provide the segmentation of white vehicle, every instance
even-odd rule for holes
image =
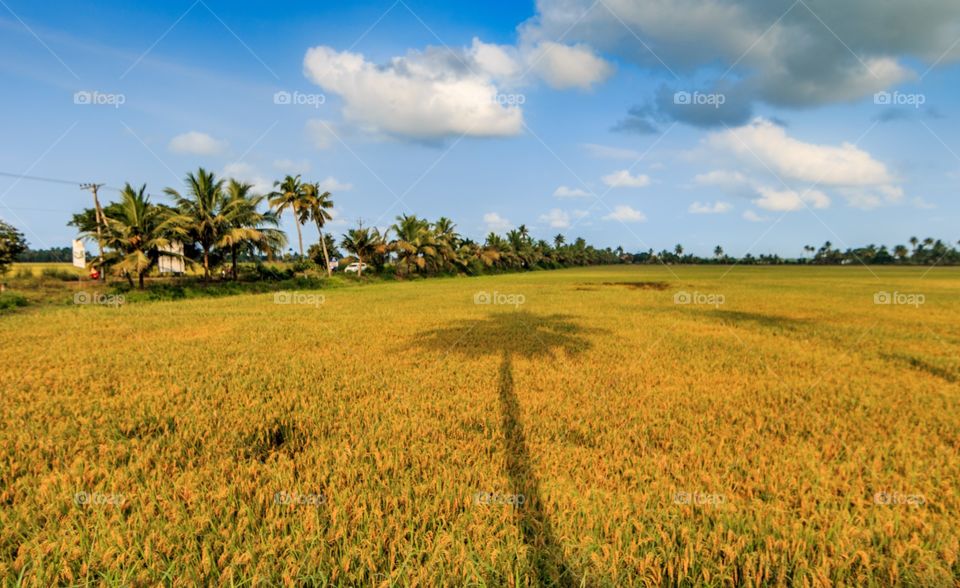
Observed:
[[[356,262],[354,262],[345,267],[343,271],[346,273],[359,273],[362,269],[362,271],[366,271],[368,269],[368,265],[364,263],[363,264]]]

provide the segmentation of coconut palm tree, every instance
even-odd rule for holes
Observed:
[[[905,260],[909,253],[909,251],[906,246],[901,244],[894,247],[894,255],[901,263]]]
[[[718,260],[722,258],[724,255],[724,251],[722,247],[723,246],[717,245],[714,250],[714,255]]]
[[[279,219],[273,211],[259,212],[260,205],[266,200],[266,196],[252,193],[253,185],[232,179],[226,184],[225,199],[222,213],[224,217],[226,227],[216,244],[218,248],[229,251],[231,259],[231,275],[234,280],[238,279],[238,254],[244,250],[253,250],[257,249],[271,253],[281,251],[286,245],[286,235],[279,228]]]
[[[530,241],[530,235],[529,228],[525,224],[521,224],[517,229],[518,233],[523,240]]]
[[[334,205],[330,192],[321,190],[319,183],[307,184],[304,185],[304,194],[305,210],[308,217],[314,221],[318,229],[319,237],[324,259],[324,263],[328,277],[330,277],[332,272],[330,265],[329,256],[324,235],[323,228],[327,221],[331,221],[333,218],[329,211]]]
[[[106,262],[125,273],[132,286],[132,275],[136,274],[138,278],[138,288],[143,289],[145,275],[158,264],[160,258],[165,255],[176,255],[163,252],[176,237],[184,235],[186,230],[179,222],[179,217],[172,208],[151,204],[149,196],[145,195],[146,185],[141,186],[138,191],[128,183],[121,192],[121,200],[113,211],[113,215],[105,219],[106,223],[104,239],[106,246],[113,251],[106,256]]]
[[[438,260],[438,264],[445,269],[455,268],[458,264],[457,251],[461,242],[461,237],[456,231],[456,225],[452,220],[446,217],[441,217],[432,225],[432,241],[437,251]]]
[[[521,225],[517,228],[506,233],[506,239],[509,245],[511,255],[507,256],[509,260],[519,267],[526,268],[530,268],[536,256],[529,235],[529,230],[525,225]]]
[[[275,190],[268,195],[270,207],[276,211],[278,216],[289,210],[294,217],[298,238],[300,260],[304,258],[304,252],[301,226],[309,216],[306,212],[306,191],[299,175],[295,176],[287,175],[284,180],[274,182]]]
[[[497,262],[504,268],[512,268],[521,267],[523,263],[510,241],[503,237],[495,233],[491,232],[486,236],[484,248],[489,251],[497,253]]]
[[[165,193],[172,197],[179,212],[178,223],[187,229],[188,237],[200,246],[203,254],[204,280],[210,281],[210,261],[211,253],[229,226],[223,214],[226,203],[226,197],[223,190],[224,180],[216,178],[212,172],[208,172],[201,167],[196,174],[191,172],[186,175],[187,195],[182,195],[173,188],[166,188]]]
[[[427,221],[416,216],[404,214],[398,217],[392,228],[397,238],[391,242],[391,249],[397,253],[398,261],[397,265],[403,275],[409,274],[411,267],[423,272],[438,256],[438,245]]]
[[[341,244],[344,249],[355,256],[359,264],[358,276],[362,276],[364,260],[369,259],[376,253],[378,246],[377,239],[371,233],[370,229],[361,226],[355,229],[350,229],[347,233],[342,236]]]
[[[369,257],[371,264],[378,271],[382,271],[386,264],[391,250],[391,245],[389,237],[390,229],[388,228],[382,231],[375,227],[370,230],[370,238],[372,246],[372,252]]]
[[[486,267],[491,267],[496,265],[500,262],[502,255],[501,251],[494,247],[487,245],[478,248],[477,257]]]

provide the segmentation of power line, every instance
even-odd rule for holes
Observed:
[[[6,172],[0,171],[0,176],[15,178],[19,180],[26,180],[41,181],[66,185],[79,186],[86,184],[86,182],[74,181],[36,176]],[[104,185],[103,188],[111,190],[120,191],[119,188]]]
[[[15,207],[9,206],[5,204],[0,204],[0,208],[11,210],[31,211],[42,212],[53,212],[68,213],[72,213],[77,212],[74,210],[49,209],[39,208],[19,207]]]

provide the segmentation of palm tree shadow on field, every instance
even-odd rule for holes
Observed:
[[[511,493],[525,496],[524,504],[516,509],[518,522],[525,543],[531,548],[537,585],[577,586],[581,583],[578,575],[564,560],[562,548],[555,536],[549,519],[544,511],[539,482],[532,467],[531,457],[520,416],[520,409],[514,385],[512,362],[515,357],[534,358],[554,358],[557,351],[563,350],[566,354],[578,354],[591,347],[584,335],[589,331],[575,324],[568,315],[537,315],[524,310],[496,312],[483,318],[458,322],[445,327],[421,333],[416,340],[421,347],[443,354],[454,353],[467,356],[499,355],[501,359],[498,383],[506,473],[511,483]]]

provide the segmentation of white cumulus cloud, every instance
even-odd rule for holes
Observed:
[[[614,71],[613,66],[597,54],[592,48],[585,44],[567,45],[545,40],[534,47],[529,56],[529,66],[551,86],[558,89],[577,88],[585,90],[607,79]]]
[[[835,145],[810,143],[789,136],[784,128],[764,119],[756,119],[747,125],[710,134],[703,142],[704,149],[713,156],[738,165],[739,171],[715,171],[695,177],[696,184],[717,186],[731,193],[748,187],[762,196],[756,203],[767,210],[801,210],[804,202],[815,208],[826,208],[831,202],[826,192],[832,192],[844,198],[850,206],[867,209],[902,201],[904,193],[895,176],[885,164],[860,147],[850,143]],[[782,184],[782,189],[767,188],[772,180]],[[811,186],[819,186],[821,190],[809,190]]]
[[[728,212],[733,209],[732,204],[725,202],[719,201],[711,204],[707,203],[695,202],[690,205],[688,211],[693,214],[720,214]]]
[[[627,205],[617,205],[610,214],[603,217],[603,220],[611,220],[623,222],[642,222],[646,220],[646,216],[642,212]]]
[[[744,162],[759,162],[784,178],[812,183],[818,182],[828,185],[853,186],[886,185],[894,182],[893,177],[884,164],[874,159],[869,153],[850,143],[837,146],[807,143],[788,136],[785,129],[763,119],[757,119],[749,125],[710,135],[707,142],[716,149],[732,152]]]
[[[273,187],[272,181],[259,172],[254,166],[243,162],[233,162],[226,165],[223,170],[221,176],[225,178],[234,179],[238,181],[248,183],[253,185],[253,192],[260,194],[266,194],[272,191]]]
[[[320,45],[307,50],[303,61],[304,75],[326,92],[341,98],[343,119],[366,132],[420,140],[433,140],[458,136],[499,137],[518,135],[523,127],[523,105],[527,98],[516,90],[539,79],[558,89],[588,89],[608,78],[614,68],[585,43],[567,45],[549,41],[504,45],[485,43],[474,37],[471,46],[465,48],[429,47],[391,58],[385,63],[374,63],[361,54]]]
[[[697,185],[706,186],[715,186],[727,189],[735,188],[749,183],[749,179],[744,174],[735,171],[715,170],[710,172],[696,175],[694,181]]]
[[[228,142],[224,140],[219,140],[214,138],[208,134],[197,131],[191,131],[172,137],[167,148],[174,153],[207,156],[219,155],[225,152],[229,146]]]
[[[572,188],[565,186],[560,186],[554,191],[553,196],[560,198],[588,198],[592,196],[589,192],[579,188]]]
[[[548,224],[552,228],[568,228],[570,225],[570,214],[560,209],[554,208],[547,213],[540,216],[540,221]]]
[[[321,191],[337,192],[342,191],[347,191],[353,189],[353,184],[342,182],[331,176],[329,176],[319,182],[319,186]]]
[[[606,185],[612,188],[639,188],[647,186],[651,183],[649,176],[641,174],[637,175],[633,175],[627,170],[621,170],[612,173],[601,178]]]
[[[483,221],[488,231],[501,232],[509,230],[513,228],[513,223],[496,212],[491,212],[483,215]]]
[[[757,189],[762,197],[752,200],[754,204],[760,208],[771,211],[797,211],[809,207],[819,209],[827,208],[830,204],[830,198],[822,192],[817,190],[798,191],[792,190],[778,190],[762,186]]]
[[[500,104],[495,98],[499,92],[489,72],[466,67],[456,55],[444,50],[412,51],[405,57],[395,57],[388,64],[381,66],[369,61],[361,54],[320,46],[308,50],[304,59],[304,72],[307,77],[326,91],[338,95],[343,101],[343,115],[347,120],[371,131],[419,139],[432,139],[464,135],[485,137],[517,135],[522,128],[523,118],[521,108]],[[493,56],[482,54],[483,67],[502,70],[507,67]]]
[[[282,172],[292,174],[299,174],[308,173],[312,167],[309,161],[305,160],[296,161],[288,159],[278,159],[273,162],[274,168]]]

